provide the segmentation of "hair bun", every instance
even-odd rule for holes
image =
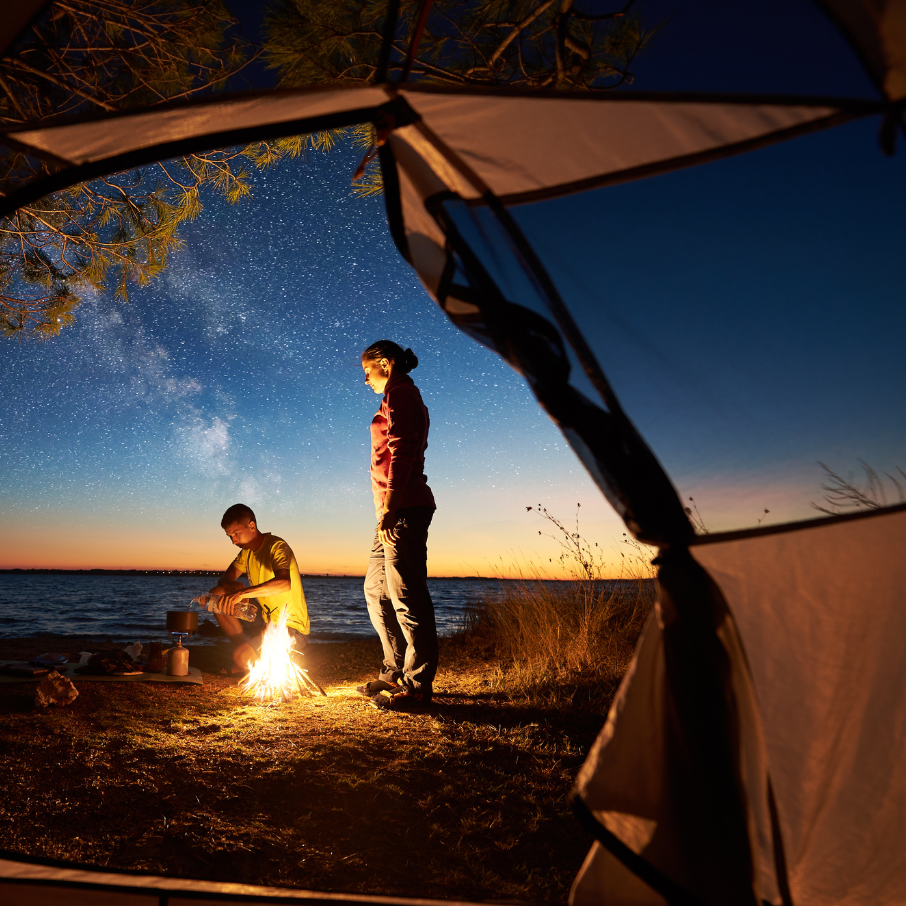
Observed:
[[[404,350],[394,342],[386,339],[377,341],[367,348],[362,355],[362,362],[370,361],[382,358],[386,358],[394,362],[396,367],[401,373],[405,374],[418,366],[418,358],[409,347]]]

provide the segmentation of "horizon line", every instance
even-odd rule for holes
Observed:
[[[68,568],[46,567],[0,567],[0,575],[9,574],[63,574],[86,575],[124,575],[173,576],[220,576],[223,570],[201,569],[159,569],[137,568]],[[429,575],[427,579],[439,579],[507,581],[584,581],[576,578],[529,577],[521,576],[514,577],[469,575]],[[328,573],[300,573],[301,578],[342,578],[365,579],[364,574]],[[596,581],[614,581],[620,577],[602,578]]]

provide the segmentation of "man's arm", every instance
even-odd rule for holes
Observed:
[[[268,580],[258,585],[241,588],[226,596],[221,604],[222,612],[231,616],[235,611],[235,606],[245,599],[274,596],[288,593],[291,589],[290,569],[285,568],[276,569],[274,578]]]
[[[243,573],[234,561],[220,577],[216,585],[210,589],[209,594],[224,596],[232,594],[242,587],[238,580]]]

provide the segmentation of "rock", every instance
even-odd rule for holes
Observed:
[[[70,704],[77,698],[79,693],[74,685],[70,680],[54,670],[43,678],[37,689],[36,696],[36,706],[47,707],[51,705],[65,706]]]
[[[200,620],[198,624],[197,633],[198,635],[206,637],[223,637],[224,633],[223,632],[217,623],[211,620]]]

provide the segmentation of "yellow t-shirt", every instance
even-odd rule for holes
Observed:
[[[269,533],[264,533],[264,540],[257,551],[241,550],[235,559],[234,564],[240,572],[247,575],[250,586],[257,585],[275,577],[277,569],[289,569],[292,589],[287,593],[262,597],[257,601],[262,607],[262,615],[266,622],[276,621],[283,607],[287,609],[287,626],[307,635],[311,629],[299,569],[294,555],[288,544],[282,539]]]

